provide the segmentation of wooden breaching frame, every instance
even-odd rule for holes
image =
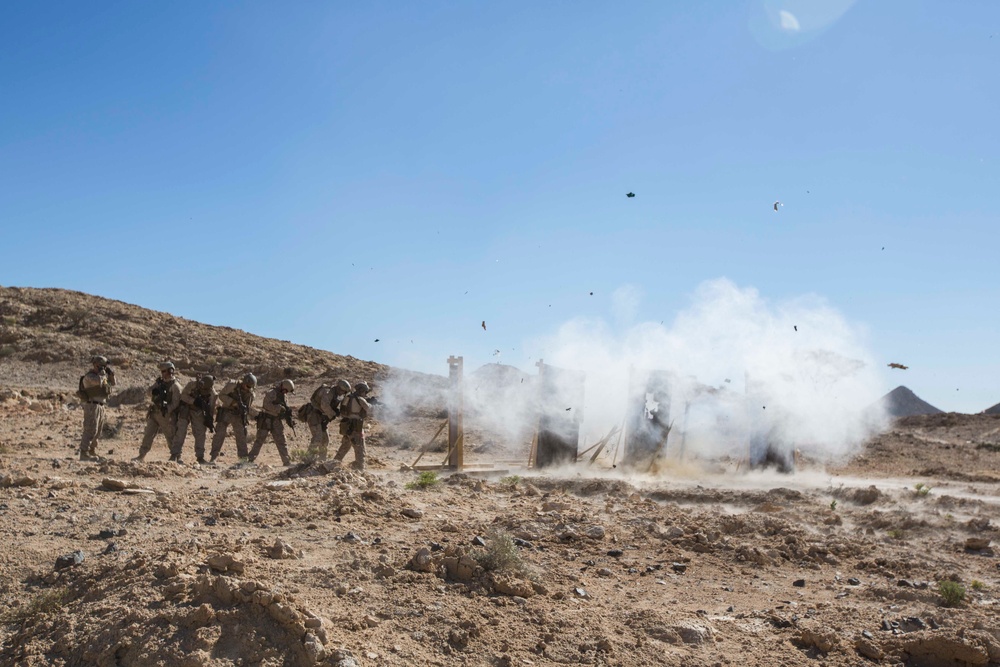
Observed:
[[[417,458],[409,468],[416,470],[446,470],[459,471],[464,468],[464,400],[463,357],[450,356],[448,360],[449,368],[448,419],[444,421],[432,437],[422,448]],[[447,453],[442,463],[437,465],[429,464],[418,466],[419,461],[432,446],[447,427]]]

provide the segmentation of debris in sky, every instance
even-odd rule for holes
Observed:
[[[908,366],[898,363],[893,362],[888,364],[888,367],[896,369],[904,370],[908,369]]]
[[[797,325],[793,325],[794,330],[797,332]]]
[[[375,340],[374,338],[374,342],[380,342],[380,339],[376,338]]]
[[[783,205],[780,201],[775,201],[773,205],[773,208],[776,213],[779,209],[779,207]]]
[[[880,249],[882,249],[883,252],[885,248],[884,246]]]
[[[723,381],[726,383],[731,383],[731,380],[728,378],[727,378]]]
[[[572,407],[569,407],[565,409],[565,411],[569,411],[572,410]]]
[[[593,296],[594,292],[591,291],[589,294],[591,296]]]
[[[626,194],[627,198],[634,198],[635,196],[636,195],[632,192],[630,192]]]
[[[485,331],[487,329],[485,321],[482,321],[481,325],[483,330]]]

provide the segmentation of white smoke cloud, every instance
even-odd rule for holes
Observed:
[[[692,295],[691,304],[669,325],[634,322],[640,299],[639,290],[628,285],[615,292],[612,309],[615,325],[602,320],[578,318],[564,323],[556,332],[528,343],[528,351],[549,365],[586,373],[582,414],[581,437],[591,444],[622,422],[649,372],[669,372],[670,412],[659,417],[674,424],[666,451],[676,453],[682,443],[686,457],[744,456],[750,447],[766,442],[786,454],[793,448],[820,460],[833,460],[852,453],[885,419],[869,410],[881,394],[882,385],[862,331],[819,297],[808,296],[776,303],[763,298],[754,288],[741,288],[725,278],[702,283]],[[538,368],[522,369],[490,363],[479,369],[466,369],[464,388],[465,424],[468,444],[494,433],[494,456],[524,456],[538,419],[538,407],[547,401],[538,395]],[[390,402],[399,406],[421,403],[443,406],[446,401],[445,379],[423,380],[415,375],[386,384],[385,394]]]
[[[842,315],[818,297],[804,297],[776,304],[768,302],[753,288],[741,288],[724,278],[703,283],[694,293],[691,306],[679,314],[671,326],[643,322],[616,333],[605,322],[579,319],[568,322],[542,342],[548,364],[586,371],[585,431],[591,442],[624,419],[630,384],[651,370],[669,371],[673,374],[670,418],[676,427],[671,436],[673,443],[686,431],[686,451],[711,456],[723,454],[740,455],[755,431],[771,432],[773,444],[830,460],[849,454],[881,423],[867,410],[880,396],[882,387],[871,355],[864,345],[864,332],[850,325]]]

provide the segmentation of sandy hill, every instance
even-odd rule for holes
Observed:
[[[371,381],[385,376],[389,370],[387,366],[284,341],[266,338],[228,327],[208,325],[118,301],[63,289],[0,287],[0,365],[6,369],[7,381],[27,386],[49,386],[70,381],[75,386],[77,375],[85,369],[92,354],[103,354],[131,380],[157,376],[155,364],[164,359],[171,359],[185,375],[206,371],[222,377],[233,377],[247,371],[255,372],[263,383],[286,377],[341,377]]]
[[[880,400],[889,415],[893,417],[904,417],[918,415],[941,414],[943,411],[922,400],[911,390],[904,386],[899,386],[884,396]]]
[[[984,414],[989,414],[993,415],[1000,414],[1000,403],[996,404],[991,407],[984,410]]]

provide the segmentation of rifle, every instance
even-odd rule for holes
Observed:
[[[282,411],[280,415],[281,419],[292,429],[293,435],[297,436],[295,429],[294,420],[285,396],[283,392],[279,389],[277,392],[278,396],[278,404],[282,407]]]
[[[242,422],[245,428],[249,425],[249,408],[243,400],[238,387],[236,387],[230,395],[238,407]]]
[[[153,406],[159,408],[162,415],[166,417],[170,399],[170,386],[161,379],[157,379],[152,389],[152,398]]]
[[[194,402],[194,406],[202,411],[207,430],[214,433],[215,429],[211,410],[208,402],[201,396],[196,396]]]

